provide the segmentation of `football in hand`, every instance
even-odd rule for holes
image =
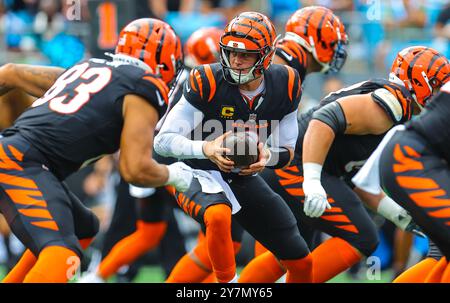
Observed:
[[[234,167],[239,169],[248,168],[252,164],[257,162],[259,154],[258,149],[258,139],[256,134],[248,132],[235,132],[226,137],[223,143],[223,147],[229,148],[230,152],[226,153],[225,157],[234,162]]]

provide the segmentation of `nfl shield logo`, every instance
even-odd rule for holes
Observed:
[[[253,113],[249,115],[249,120],[251,120],[256,121],[257,117],[257,114]]]
[[[234,48],[237,48],[238,47],[238,43],[234,42],[233,45]]]

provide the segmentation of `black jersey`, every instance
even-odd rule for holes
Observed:
[[[301,81],[297,71],[287,66],[274,64],[264,72],[265,90],[261,95],[257,96],[252,100],[248,100],[241,94],[237,85],[232,85],[224,79],[221,64],[215,64],[198,66],[192,70],[184,88],[184,96],[189,103],[203,113],[204,117],[199,126],[192,132],[191,137],[196,140],[211,140],[229,130],[242,131],[247,130],[256,132],[263,143],[271,133],[272,127],[285,116],[297,109],[301,96]],[[192,159],[185,162],[195,168],[217,170],[217,166],[209,160]],[[222,131],[220,132],[211,125],[219,125]],[[202,138],[197,138],[195,134],[201,134]]]
[[[330,94],[323,99],[318,106],[303,114],[299,118],[299,136],[296,147],[297,159],[301,159],[303,139],[314,111],[323,106],[346,96],[372,93],[373,100],[383,108],[395,124],[403,123],[411,119],[412,110],[411,106],[413,98],[409,91],[403,86],[390,82],[384,79],[375,79],[358,83]],[[325,171],[336,176],[352,177],[353,174],[357,172],[381,141],[385,134],[375,135],[357,135],[337,134],[328,154],[324,166]]]
[[[277,43],[276,48],[276,55],[280,57],[286,61],[288,65],[296,70],[299,74],[302,82],[303,82],[306,76],[307,60],[307,54],[305,50],[302,46],[295,42],[291,40],[287,39],[282,39]]]
[[[436,150],[445,158],[448,163],[450,163],[450,83],[442,87],[442,88],[440,93],[429,102],[420,115],[407,124],[407,128],[414,130],[424,137],[431,145]]]
[[[167,88],[163,82],[138,67],[130,65],[121,65],[113,61],[108,61],[97,59],[92,59],[73,66],[62,74],[51,88],[16,120],[13,126],[3,132],[4,137],[18,133],[24,137],[44,155],[50,163],[49,169],[59,178],[63,179],[82,166],[105,154],[115,153],[119,148],[123,122],[122,106],[124,97],[129,94],[133,94],[141,96],[157,109],[161,116],[167,108]]]

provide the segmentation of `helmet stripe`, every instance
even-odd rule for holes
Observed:
[[[273,34],[272,36],[272,31],[264,21],[264,18],[260,19],[249,16],[245,14],[245,18],[252,20],[256,22],[261,25],[262,25],[266,28],[267,32],[269,35],[270,40],[273,41],[274,39]],[[267,44],[267,39],[266,42]],[[264,34],[263,36],[265,36]]]
[[[322,41],[322,29],[323,23],[325,19],[329,14],[328,11],[324,11],[324,13],[321,18],[317,28],[317,41]]]
[[[156,56],[156,60],[157,64],[160,64],[161,52],[162,46],[163,48],[166,32],[166,31],[163,27],[162,30],[162,35],[159,43],[158,44],[155,56]]]
[[[431,59],[427,69],[426,74],[428,74],[433,66],[433,65],[436,61],[438,59],[441,57],[439,54],[433,54],[433,57]]]
[[[407,75],[408,79],[412,79],[412,73],[416,62],[422,55],[426,54],[426,50],[428,50],[428,48],[424,48],[426,49],[422,50],[417,54],[415,56],[411,61],[408,67],[407,71]]]
[[[237,25],[238,25],[250,28],[250,31],[249,32],[253,29],[257,31],[263,38],[265,43],[268,44],[268,42],[265,36],[262,31],[254,26],[247,24],[241,23],[237,23]],[[258,46],[260,47],[260,45],[258,42]],[[253,37],[252,37],[253,39],[255,38]],[[255,40],[258,41],[258,39]]]
[[[308,35],[308,31],[309,27],[308,25],[313,14],[314,14],[314,10],[311,10],[308,16],[307,16],[304,28],[304,36],[307,37]]]
[[[152,33],[154,24],[153,22],[150,22],[148,23],[149,27],[148,32],[144,44],[143,42],[142,46],[139,59],[142,61],[144,61],[145,48],[146,48],[148,41]]]

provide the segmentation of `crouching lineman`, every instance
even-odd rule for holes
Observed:
[[[394,125],[410,120],[413,112],[418,113],[425,99],[435,90],[448,80],[446,76],[450,70],[450,64],[446,58],[433,49],[422,47],[411,47],[400,52],[394,61],[389,80],[379,79],[364,81],[330,94],[321,101],[319,106],[300,116],[299,123],[300,134],[297,143],[294,165],[284,169],[276,170],[271,179],[265,178],[268,182],[288,203],[298,220],[306,223],[332,236],[316,248],[312,253],[314,282],[325,282],[357,262],[364,256],[368,256],[376,249],[378,242],[377,231],[359,198],[353,190],[354,185],[346,183],[376,148],[387,131]],[[265,253],[252,261],[242,272],[241,277],[242,282],[275,282],[285,271],[270,253]],[[385,199],[381,194],[373,199],[378,205],[381,199],[387,205],[395,202]],[[267,275],[260,275],[263,270]],[[398,221],[399,226],[403,225]]]
[[[416,222],[431,240],[428,257],[403,273],[393,281],[397,283],[440,283],[450,283],[450,173],[448,164],[450,160],[450,156],[448,147],[450,143],[449,122],[448,116],[450,112],[450,84],[446,83],[441,89],[440,93],[430,101],[430,92],[421,104],[425,109],[423,113],[415,119],[402,126],[397,127],[389,132],[386,137],[361,170],[352,180],[366,191],[376,193],[380,190],[380,185],[386,193],[408,211]],[[426,80],[430,85],[424,86],[430,91],[435,90],[450,77],[448,70],[442,79],[437,75]]]

